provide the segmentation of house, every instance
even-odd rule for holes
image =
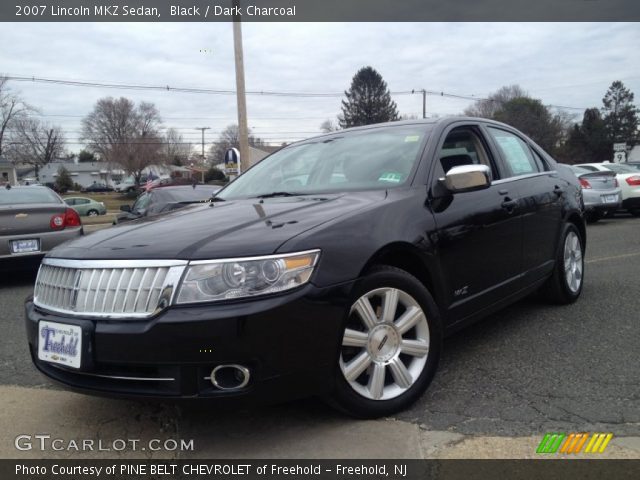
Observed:
[[[4,157],[0,156],[0,185],[8,184],[12,185],[16,185],[18,182],[16,170],[14,164],[5,159]]]
[[[111,186],[121,180],[124,173],[122,170],[114,169],[106,162],[81,162],[77,163],[66,161],[56,161],[47,164],[39,168],[39,181],[44,184],[51,183],[55,183],[60,168],[64,167],[69,173],[73,182],[78,184],[83,187],[87,187],[95,183],[104,183]]]
[[[632,162],[640,162],[640,145],[635,145],[627,154],[627,161]]]

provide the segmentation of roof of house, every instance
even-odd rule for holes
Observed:
[[[0,157],[0,165],[4,166],[5,167],[9,166],[15,168],[14,164],[1,155]]]
[[[100,170],[110,170],[110,165],[106,162],[82,162],[78,163],[62,162],[51,162],[45,166],[53,169],[57,171],[60,167],[64,167],[66,169],[70,172],[90,172]]]

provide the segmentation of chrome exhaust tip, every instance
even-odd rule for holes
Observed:
[[[233,390],[240,389],[246,386],[250,379],[250,370],[242,365],[232,364],[216,366],[211,372],[210,379],[213,385],[217,388],[223,390]]]

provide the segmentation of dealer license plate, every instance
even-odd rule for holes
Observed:
[[[34,252],[40,251],[40,243],[38,239],[23,239],[19,240],[14,240],[10,242],[11,248],[11,252],[14,254]]]
[[[81,364],[82,340],[82,329],[77,326],[40,320],[39,325],[38,358],[44,361],[55,363],[69,367],[76,368],[80,368]]]

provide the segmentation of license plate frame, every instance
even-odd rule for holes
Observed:
[[[12,254],[19,254],[41,252],[40,239],[33,238],[31,239],[26,239],[10,240],[10,249]]]
[[[38,321],[38,359],[46,362],[53,363],[78,370],[82,367],[83,347],[83,332],[81,326],[43,320]]]

